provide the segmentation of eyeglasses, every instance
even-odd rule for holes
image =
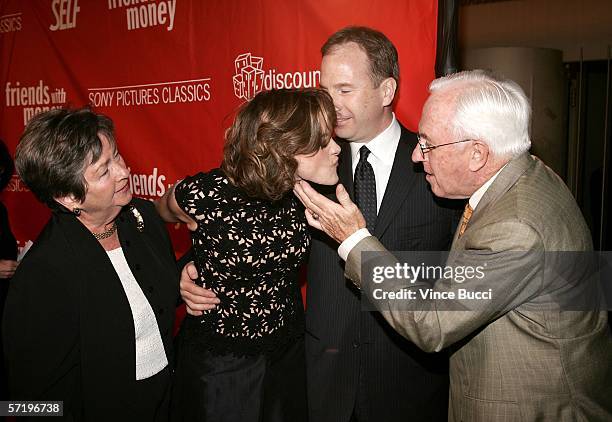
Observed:
[[[472,141],[472,139],[466,139],[459,141],[436,145],[427,145],[426,141],[422,140],[421,135],[420,133],[417,133],[417,138],[419,147],[421,151],[423,159],[425,159],[425,154],[437,148],[444,146],[452,145],[454,144]]]

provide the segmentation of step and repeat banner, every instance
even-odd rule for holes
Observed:
[[[0,136],[13,154],[25,124],[37,113],[54,108],[90,106],[114,119],[119,148],[131,170],[131,189],[136,196],[151,199],[159,198],[177,179],[218,166],[221,158],[224,130],[230,125],[236,108],[263,89],[313,87],[319,83],[320,48],[330,34],[347,25],[366,25],[383,31],[396,45],[400,56],[401,78],[396,114],[403,123],[415,130],[428,83],[434,78],[438,0],[387,0],[383,2],[358,0],[0,0]],[[11,225],[21,247],[34,240],[49,216],[47,208],[38,202],[15,174],[1,198],[8,208]],[[178,254],[189,248],[189,238],[185,229],[169,226]]]

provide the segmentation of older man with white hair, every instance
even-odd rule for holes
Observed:
[[[340,242],[339,253],[346,262],[345,272],[396,331],[428,352],[451,347],[449,420],[456,421],[597,421],[612,420],[612,344],[607,326],[607,314],[588,261],[592,245],[589,230],[573,197],[560,178],[539,160],[528,153],[530,109],[526,96],[515,82],[498,79],[482,71],[468,71],[432,81],[419,126],[419,143],[412,153],[413,162],[422,164],[433,193],[443,198],[470,198],[461,223],[457,230],[443,276],[432,285],[420,280],[408,280],[401,275],[402,264],[367,231],[363,217],[340,184],[337,190],[338,204],[316,193],[306,182],[297,183],[295,191],[305,205],[308,222]],[[373,270],[383,268],[386,281],[372,280]],[[472,277],[466,277],[466,268],[472,268]]]

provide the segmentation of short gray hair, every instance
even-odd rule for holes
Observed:
[[[456,96],[455,112],[452,122],[457,138],[481,140],[487,144],[494,155],[502,157],[513,158],[530,149],[531,143],[529,133],[529,128],[531,113],[531,107],[525,93],[518,84],[510,80],[498,79],[490,73],[482,70],[475,70],[456,73],[432,81],[429,87],[430,93],[450,91],[456,89],[460,92]]]
[[[41,113],[32,118],[27,125],[16,150],[15,163],[19,176],[38,199],[52,209],[61,208],[54,198],[72,195],[79,201],[84,201],[87,191],[87,185],[84,175],[85,168],[99,159],[102,151],[102,143],[99,137],[100,132],[106,136],[112,148],[116,148],[113,123],[110,118],[93,112],[87,107],[79,110],[56,109]]]

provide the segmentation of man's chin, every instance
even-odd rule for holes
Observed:
[[[429,184],[432,191],[435,191],[438,187],[436,183],[435,182],[435,178],[430,174],[426,174],[425,177],[426,180]]]
[[[341,126],[343,127],[336,127],[335,130],[335,137],[343,139],[347,141],[351,141],[351,139],[354,135],[350,129],[346,126]]]
[[[438,197],[442,198],[446,197],[443,195],[445,194],[441,188],[435,183],[435,179],[433,179],[433,176],[428,175],[427,181],[429,182],[430,186],[430,188],[433,194]]]

